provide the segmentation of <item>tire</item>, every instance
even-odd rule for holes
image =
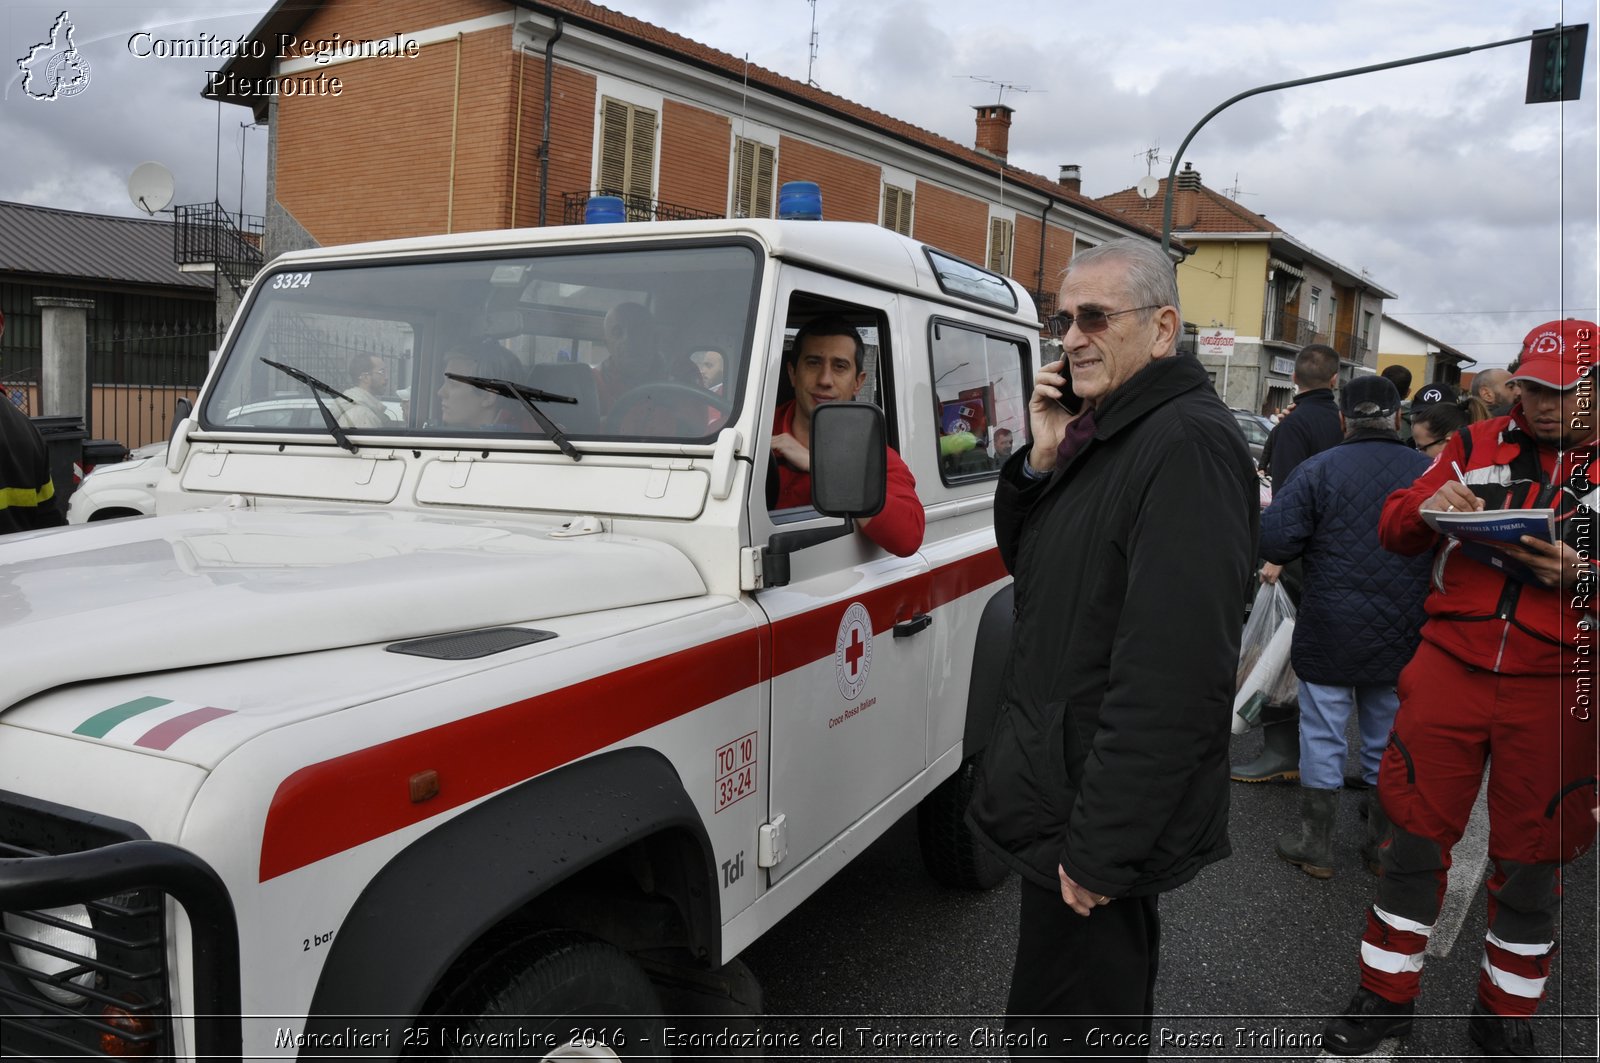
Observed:
[[[604,1059],[652,1060],[668,1056],[662,1050],[661,1007],[654,987],[639,965],[614,945],[575,931],[538,931],[505,944],[465,970],[462,984],[446,993],[438,1009],[422,1023],[433,1031],[427,1049],[416,1054],[433,1060],[460,1060],[496,1058],[527,1060]]]
[[[917,806],[919,846],[925,867],[935,880],[946,887],[978,891],[989,890],[1001,884],[1009,875],[1009,868],[980,841],[965,820],[965,812],[973,791],[981,758],[981,752],[964,760],[955,774],[941,784]]]

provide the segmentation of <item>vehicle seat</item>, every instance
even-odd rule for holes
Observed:
[[[556,394],[578,398],[578,404],[552,403],[541,404],[541,409],[567,432],[584,433],[597,433],[600,428],[600,413],[597,387],[593,368],[587,364],[574,362],[537,364],[529,369],[527,382],[530,386]]]

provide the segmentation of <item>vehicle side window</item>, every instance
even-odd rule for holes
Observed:
[[[796,418],[806,422],[817,401],[868,401],[884,409],[891,446],[895,446],[895,420],[884,399],[890,392],[887,376],[890,353],[887,321],[880,311],[797,292],[791,300],[785,332],[783,366],[779,383],[773,435],[799,437],[807,433],[793,431]],[[774,453],[767,478],[767,506],[778,521],[804,519],[816,515],[810,505],[809,477]],[[855,332],[859,345],[837,334],[841,329]],[[797,339],[807,345],[803,353],[795,347]],[[819,330],[825,334],[809,339]]]
[[[1029,345],[1023,340],[991,333],[966,325],[936,318],[930,325],[930,344],[941,478],[948,484],[995,476],[1011,453],[1028,442],[1027,400],[1032,386],[1028,369]]]

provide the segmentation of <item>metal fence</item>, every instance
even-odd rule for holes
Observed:
[[[229,213],[218,202],[178,206],[174,208],[174,260],[180,265],[204,265],[216,269],[236,293],[242,295],[245,287],[262,266],[264,221],[261,216]]]
[[[585,208],[590,198],[601,196],[614,196],[623,200],[628,221],[653,221],[725,218],[726,214],[722,212],[708,211],[652,199],[646,196],[627,195],[611,190],[598,189],[585,191],[564,193],[563,224],[580,224],[584,222]]]
[[[131,448],[166,438],[178,398],[196,398],[209,364],[209,354],[219,342],[209,301],[174,301],[162,306],[145,307],[158,315],[157,320],[117,321],[95,309],[88,319],[88,392],[83,398],[85,429],[90,437],[114,439]],[[42,355],[37,316],[8,314],[8,326],[0,348],[0,380],[23,411],[35,416],[43,412],[40,390]]]

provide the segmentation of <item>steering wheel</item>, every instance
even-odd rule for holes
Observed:
[[[647,401],[658,400],[663,396],[673,396],[670,402],[658,402],[667,413],[682,424],[687,425],[696,437],[707,434],[711,428],[703,421],[696,423],[697,407],[704,407],[716,410],[725,422],[731,412],[732,403],[723,397],[698,387],[674,382],[663,381],[649,383],[634,387],[617,398],[605,420],[606,431],[611,434],[621,434],[626,415],[637,406]]]

